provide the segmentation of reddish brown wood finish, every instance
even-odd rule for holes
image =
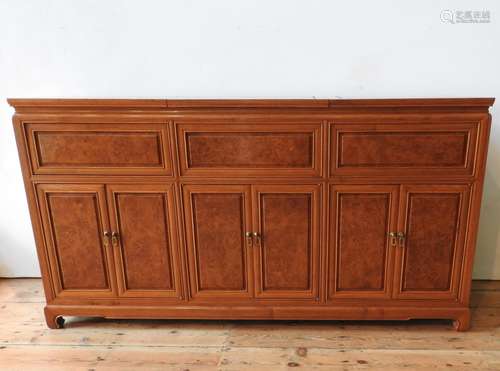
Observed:
[[[424,171],[429,174],[436,174],[444,172],[450,175],[472,175],[477,137],[478,122],[464,123],[459,122],[451,124],[437,120],[429,123],[426,119],[416,123],[408,122],[395,122],[388,124],[335,123],[332,128],[332,136],[331,141],[332,149],[331,172],[335,175],[376,175],[382,173],[400,175],[408,174],[417,175]]]
[[[255,248],[256,293],[257,298],[319,299],[318,292],[319,277],[318,273],[319,259],[319,233],[320,185],[258,185],[253,187],[253,200],[254,230],[257,234],[253,241]]]
[[[107,187],[112,229],[117,235],[117,243],[114,247],[115,260],[117,265],[119,296],[143,297],[172,296],[181,297],[181,286],[177,237],[174,194],[174,185],[144,185],[111,185]]]
[[[322,169],[322,155],[320,149],[322,138],[322,130],[321,121],[313,122],[276,121],[264,122],[246,120],[238,124],[232,124],[221,122],[212,122],[208,124],[203,121],[198,123],[176,123],[179,151],[179,158],[182,175],[203,176],[209,177],[220,176],[226,177],[245,176],[275,176],[279,175],[288,176],[320,176]]]
[[[394,239],[390,238],[389,233],[397,231],[398,186],[389,185],[333,185],[331,189],[330,197],[331,207],[330,223],[331,233],[330,246],[331,258],[329,264],[329,294],[331,298],[367,298],[371,297],[382,298],[390,298],[392,285],[392,267],[395,250],[393,245]]]
[[[405,238],[401,243],[398,250],[396,276],[396,297],[405,298],[416,298],[457,299],[458,288],[460,284],[460,274],[466,229],[467,217],[469,213],[469,186],[465,185],[406,185],[402,187],[399,229],[405,233]]]
[[[47,301],[45,312],[49,327],[56,328],[58,315],[79,315],[133,318],[362,319],[450,318],[459,331],[469,328],[469,294],[491,118],[488,111],[494,99],[326,100],[110,100],[10,99],[16,111],[13,121]],[[403,237],[391,238],[392,232]]]
[[[138,124],[129,124],[117,123],[105,125],[101,124],[77,123],[65,124],[41,123],[25,125],[26,135],[30,139],[28,143],[31,154],[32,169],[35,174],[148,174],[171,175],[172,167],[169,148],[169,135],[166,126],[146,122]]]
[[[39,201],[52,273],[52,282],[58,295],[62,296],[66,295],[87,297],[91,296],[114,295],[112,280],[112,258],[110,250],[104,247],[103,234],[108,228],[107,212],[105,202],[104,187],[100,185],[40,184],[38,188]]]
[[[186,228],[191,289],[191,297],[247,297],[252,295],[252,273],[250,268],[251,252],[244,233],[251,230],[250,209],[250,187],[242,185],[231,186],[225,185],[185,185],[184,190],[184,209],[186,217]]]

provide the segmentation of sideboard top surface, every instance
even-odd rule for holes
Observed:
[[[131,111],[171,111],[197,109],[302,109],[326,111],[360,110],[415,109],[422,110],[457,109],[487,112],[489,107],[493,105],[495,98],[419,98],[397,99],[50,99],[10,98],[7,102],[15,108],[18,113],[23,113],[55,111],[90,111],[94,110]]]

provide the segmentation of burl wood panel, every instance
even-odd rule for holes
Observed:
[[[405,268],[403,284],[403,290],[448,290],[450,286],[451,271],[455,247],[459,216],[460,194],[409,194],[408,219]]]
[[[456,296],[461,257],[465,235],[465,230],[461,227],[465,222],[468,200],[468,186],[409,186],[404,188],[403,197],[403,208],[400,212],[406,235],[404,245],[401,249],[402,263],[400,290],[400,295],[425,295],[430,298],[434,294],[452,297]]]
[[[258,213],[260,243],[254,239],[258,251],[257,258],[257,296],[270,297],[287,295],[291,298],[296,297],[309,297],[313,295],[314,288],[313,284],[318,278],[313,265],[318,260],[316,242],[318,227],[315,223],[317,209],[318,187],[297,185],[297,186],[280,185],[272,186],[261,185],[254,187],[254,197],[259,204],[254,209],[254,213]]]
[[[392,167],[397,166],[414,166],[421,167],[444,166],[464,166],[467,141],[467,133],[434,133],[430,134],[414,133],[399,133],[395,132],[386,134],[376,133],[346,133],[340,135],[340,142],[342,150],[340,154],[340,166],[371,166],[375,167],[382,166]]]
[[[45,123],[26,124],[25,128],[32,153],[32,163],[33,171],[38,174],[69,174],[76,173],[99,174],[157,174],[170,175],[172,171],[169,146],[169,136],[166,124],[143,124],[141,129],[134,125],[128,124],[69,124],[65,125]]]
[[[174,205],[168,205],[165,194],[159,193],[135,193],[115,192],[114,197],[115,205],[119,228],[122,257],[122,266],[126,290],[174,290],[174,284],[169,231],[168,224],[170,223],[167,210]]]
[[[473,169],[472,165],[477,133],[475,124],[436,125],[432,126],[406,123],[391,125],[336,125],[332,135],[332,145],[335,150],[331,165],[331,172],[341,174],[374,174],[382,172],[386,174],[393,173],[417,173],[423,171],[442,171],[451,174],[471,174]]]
[[[303,168],[312,167],[313,152],[312,148],[313,142],[313,137],[311,133],[262,133],[241,132],[237,133],[187,133],[188,167],[215,167],[234,168],[244,167],[257,168],[261,167],[274,168]]]
[[[395,230],[395,219],[394,215],[397,209],[397,186],[332,186],[331,193],[332,210],[331,221],[331,245],[332,256],[330,270],[330,296],[347,296],[356,297],[379,296],[386,297],[390,295],[389,285],[390,279],[389,265],[392,254],[388,233]]]
[[[215,176],[220,174],[225,176],[252,175],[264,175],[268,176],[285,175],[321,175],[321,154],[320,150],[322,134],[320,123],[296,124],[298,123],[282,124],[242,123],[238,125],[219,122],[215,124],[207,124],[177,123],[181,175],[192,175]]]
[[[261,199],[262,240],[263,290],[305,290],[310,288],[311,234],[311,197],[307,194],[262,194]]]
[[[48,233],[47,240],[51,253],[51,258],[52,269],[55,274],[56,284],[62,292],[75,290],[94,291],[111,290],[106,254],[102,242],[102,232],[103,216],[100,210],[106,205],[101,205],[102,199],[98,194],[104,191],[100,186],[47,185],[39,185],[40,201],[46,216],[45,226]]]
[[[227,293],[247,293],[249,289],[246,244],[244,235],[247,223],[245,214],[247,211],[245,187],[232,186],[211,186],[207,186],[191,188],[185,185],[185,205],[187,218],[186,222],[192,235],[188,244],[189,253],[191,257],[190,268],[192,283],[193,295],[205,292],[211,295],[223,295]]]
[[[157,166],[161,164],[161,155],[159,151],[158,135],[153,133],[123,133],[103,132],[95,133],[77,132],[64,133],[50,132],[38,132],[35,136],[41,166],[56,166],[67,167],[83,166],[87,167],[126,166]]]
[[[48,203],[50,210],[53,232],[63,288],[68,289],[96,289],[110,288],[107,280],[101,243],[98,213],[96,196],[87,194],[74,194],[70,195],[58,194],[48,194]]]

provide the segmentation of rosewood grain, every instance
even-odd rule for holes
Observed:
[[[298,319],[382,319],[451,318],[457,330],[467,330],[470,322],[470,285],[491,118],[488,112],[494,98],[462,99],[316,100],[123,100],[9,99],[16,110],[13,121],[46,296],[45,314],[49,328],[62,327],[64,315],[141,318]]]

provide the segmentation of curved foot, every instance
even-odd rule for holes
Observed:
[[[469,312],[467,312],[467,313],[453,320],[453,328],[457,331],[466,331],[470,329],[470,319],[471,317]]]
[[[60,315],[52,313],[47,307],[44,310],[45,317],[47,325],[50,329],[60,329],[64,327],[65,319]]]
[[[56,325],[58,329],[64,328],[65,319],[61,316],[57,316],[55,319]]]

